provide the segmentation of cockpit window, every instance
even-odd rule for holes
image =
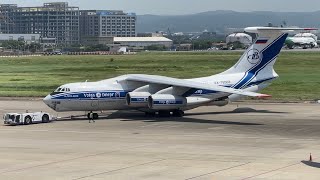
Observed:
[[[53,95],[65,92],[70,92],[70,88],[62,87],[57,88],[53,93],[50,94]]]
[[[58,88],[53,92],[70,92],[70,88],[58,87],[60,88]]]

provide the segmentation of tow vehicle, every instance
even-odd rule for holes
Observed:
[[[36,112],[32,113],[7,113],[3,116],[4,122],[4,124],[11,125],[27,125],[35,123],[48,123],[52,121],[53,119],[53,118],[49,113],[43,112]]]

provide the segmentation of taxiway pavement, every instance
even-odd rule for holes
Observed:
[[[0,180],[11,180],[20,179],[29,180],[44,179],[48,180],[109,179],[141,179],[156,180],[171,179],[175,180],[192,179],[226,180],[263,179],[282,179],[286,180],[301,179],[320,179],[320,104],[297,104],[245,103],[233,104],[223,107],[204,107],[186,112],[186,116],[182,118],[146,118],[143,114],[135,112],[105,112],[103,117],[94,123],[89,123],[84,117],[77,117],[72,120],[68,117],[72,115],[81,115],[81,112],[73,113],[54,113],[40,101],[13,100],[1,100],[0,105],[0,113],[11,112],[36,111],[43,110],[65,118],[58,121],[46,124],[36,124],[25,126],[0,126]],[[313,162],[308,162],[310,152],[313,157]]]

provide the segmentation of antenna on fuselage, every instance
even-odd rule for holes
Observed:
[[[86,87],[86,85],[88,81],[87,79],[84,83],[80,83],[80,84],[82,87]]]

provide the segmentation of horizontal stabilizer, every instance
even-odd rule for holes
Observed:
[[[265,94],[262,94],[257,97],[259,98],[271,98],[273,96]]]
[[[248,27],[244,29],[245,32],[252,33],[257,33],[265,31],[277,31],[282,32],[299,31],[308,31],[319,30],[316,28],[296,28],[284,27],[286,28],[280,27]]]

